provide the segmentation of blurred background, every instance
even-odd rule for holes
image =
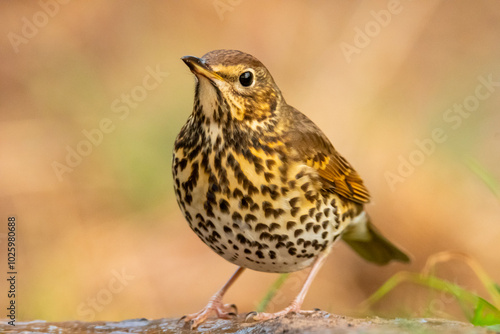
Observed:
[[[1,2],[0,7],[0,221],[0,267],[6,272],[7,217],[15,214],[18,224],[18,320],[113,320],[176,317],[199,310],[237,268],[214,253],[189,229],[174,199],[171,172],[172,142],[193,108],[194,77],[179,58],[222,48],[238,49],[255,55],[270,70],[288,102],[312,118],[362,176],[374,200],[367,206],[375,224],[392,240],[412,254],[413,262],[409,266],[394,264],[382,268],[365,262],[342,243],[338,244],[312,286],[303,306],[348,315],[396,271],[420,271],[429,255],[442,251],[459,251],[474,257],[498,283],[500,279],[500,204],[498,186],[500,179],[500,3],[496,1],[319,1],[312,4],[300,1],[159,1],[139,2],[126,0],[74,2],[45,0]],[[278,275],[247,271],[225,297],[226,302],[238,304],[240,312],[251,312]],[[423,315],[415,297],[422,289],[407,284],[392,291],[389,306],[395,312]],[[479,293],[484,290],[475,276],[460,263],[444,266],[439,276]],[[288,304],[298,291],[306,273],[294,273],[270,307],[275,310]],[[0,282],[3,305],[7,287],[4,278]]]

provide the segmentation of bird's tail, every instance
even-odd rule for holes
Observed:
[[[383,236],[381,234],[371,222],[369,216],[364,212],[354,218],[351,224],[346,229],[342,238],[347,244],[363,258],[379,265],[383,265],[393,260],[406,263],[410,262],[410,258]]]

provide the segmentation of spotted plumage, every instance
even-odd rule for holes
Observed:
[[[182,58],[197,78],[193,111],[176,139],[173,160],[174,187],[179,205],[193,231],[213,250],[227,260],[241,267],[266,272],[293,272],[313,265],[319,268],[322,259],[336,240],[342,237],[352,248],[369,261],[384,264],[391,260],[408,261],[407,256],[391,244],[376,231],[364,211],[364,206],[369,200],[369,195],[359,175],[335,149],[320,129],[302,113],[287,104],[269,72],[260,61],[248,54],[231,50],[215,50],[199,58],[188,56]],[[205,319],[209,311],[216,311],[219,316],[227,315],[219,297],[215,305],[210,305],[199,313],[188,317],[196,325]]]

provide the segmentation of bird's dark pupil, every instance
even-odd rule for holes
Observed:
[[[239,80],[242,86],[248,87],[249,86],[253,83],[253,76],[252,72],[248,71],[246,71],[240,75]]]

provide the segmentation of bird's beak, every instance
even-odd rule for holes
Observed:
[[[190,69],[196,76],[201,75],[212,81],[217,80],[223,80],[223,78],[218,74],[207,67],[202,59],[192,56],[185,56],[181,58]]]

